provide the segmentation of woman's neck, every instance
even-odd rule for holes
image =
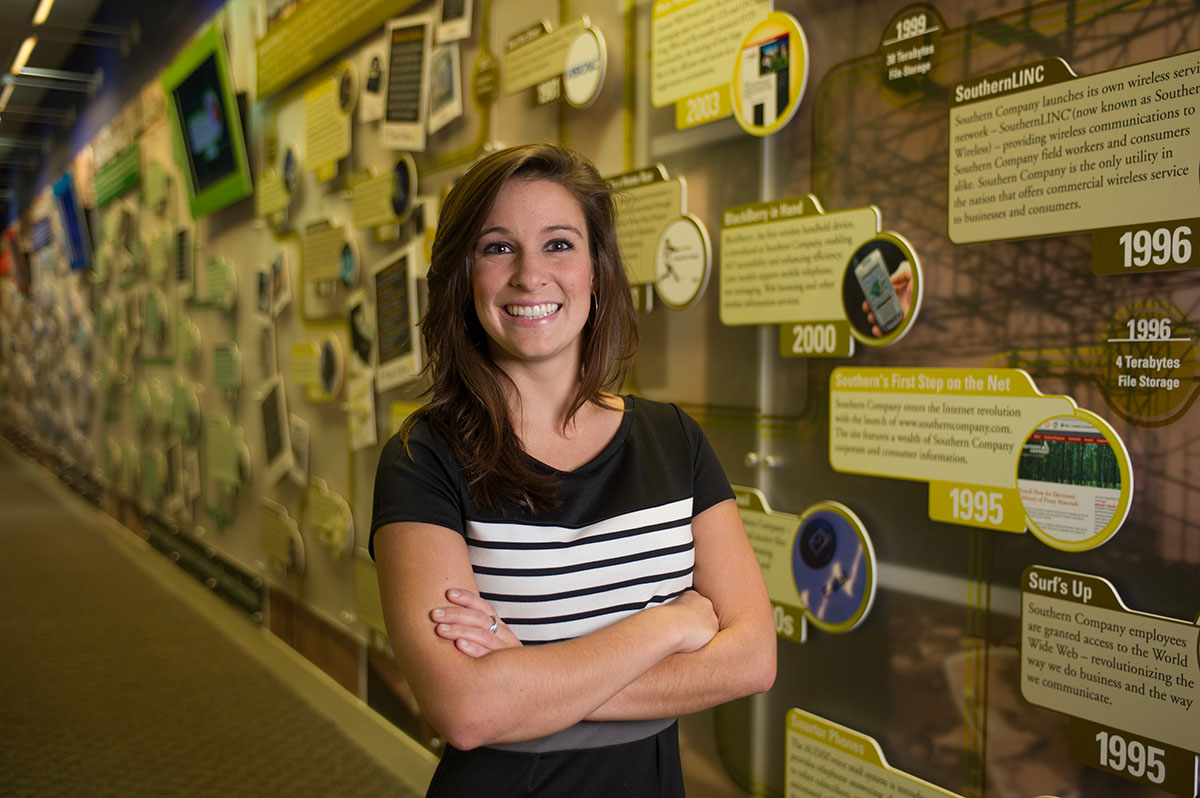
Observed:
[[[619,428],[624,404],[621,398],[602,393],[599,402],[586,401],[568,417],[578,386],[576,381],[558,395],[547,391],[530,390],[530,385],[521,390],[519,402],[511,415],[515,431],[525,452],[537,460],[557,470],[567,472],[572,471],[593,460],[611,440]]]
[[[513,383],[507,389],[510,417],[517,432],[524,438],[524,430],[547,430],[552,428],[561,431],[570,426],[574,420],[570,415],[581,384],[576,374],[522,369],[506,372]]]

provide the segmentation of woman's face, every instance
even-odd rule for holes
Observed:
[[[470,275],[476,313],[489,338],[490,355],[499,366],[552,362],[573,374],[578,374],[583,329],[589,315],[593,276],[586,221],[580,205],[568,190],[551,180],[513,178],[502,187],[476,241]]]

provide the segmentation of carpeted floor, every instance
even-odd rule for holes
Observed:
[[[113,533],[34,473],[35,466],[0,440],[0,796],[384,796],[404,798],[415,794],[265,667],[227,639],[196,610],[131,563],[108,536]]]

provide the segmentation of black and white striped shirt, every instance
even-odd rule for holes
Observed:
[[[592,461],[571,472],[558,472],[560,507],[535,515],[511,503],[497,514],[473,502],[456,457],[424,420],[416,425],[408,440],[411,459],[397,436],[385,445],[376,474],[372,531],[395,522],[421,522],[445,527],[464,535],[479,590],[523,644],[542,644],[582,636],[649,607],[669,601],[691,587],[694,558],[691,519],[734,494],[700,427],[676,406],[627,395],[625,415],[615,437]],[[590,747],[573,737],[555,747]]]
[[[693,516],[733,494],[700,427],[676,406],[630,396],[625,398],[627,411],[615,437],[592,461],[571,472],[555,472],[560,481],[558,509],[535,515],[512,504],[502,516],[474,504],[455,457],[423,421],[414,428],[409,441],[412,458],[407,457],[401,440],[394,438],[384,447],[376,477],[372,531],[390,522],[413,521],[444,526],[465,535],[478,587],[518,638],[527,643],[552,642],[587,634],[640,610],[674,598],[691,586],[694,557],[690,523]]]
[[[517,637],[527,643],[550,642],[584,635],[647,607],[673,599],[691,586],[694,555],[690,524],[693,503],[690,497],[608,518],[580,527],[531,525],[526,523],[467,521],[467,538],[471,562],[482,596],[489,601]]]

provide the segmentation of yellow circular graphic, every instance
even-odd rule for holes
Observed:
[[[807,41],[796,19],[788,13],[776,11],[770,14],[747,34],[738,51],[731,89],[734,116],[745,131],[755,136],[765,136],[776,132],[789,122],[795,112],[806,87],[808,62]]]
[[[1127,450],[1113,428],[1101,418],[1078,408],[1073,415],[1052,417],[1040,423],[1025,439],[1016,465],[1016,481],[1030,532],[1045,544],[1060,551],[1075,552],[1093,549],[1108,541],[1121,526],[1130,509],[1133,487],[1133,474]]]

